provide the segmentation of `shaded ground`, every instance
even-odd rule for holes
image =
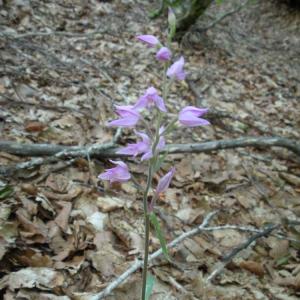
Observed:
[[[158,35],[163,41],[166,24],[164,18],[149,22],[146,15],[153,6],[149,1],[77,1],[49,2],[45,1],[17,2],[0,8],[0,105],[0,139],[28,143],[49,143],[67,145],[84,145],[109,142],[116,132],[105,128],[105,122],[113,118],[113,104],[134,103],[149,85],[160,86],[161,72],[151,50],[136,42],[135,35],[144,33]],[[170,156],[163,167],[165,172],[176,162],[177,173],[171,187],[157,205],[168,242],[199,224],[207,214],[216,209],[220,210],[211,225],[253,226],[260,229],[271,223],[280,225],[273,233],[278,235],[259,239],[234,257],[223,271],[209,284],[205,281],[219,265],[223,257],[250,238],[251,234],[235,230],[216,230],[187,239],[172,250],[173,264],[157,258],[150,269],[156,278],[153,299],[298,299],[300,286],[299,250],[300,214],[300,176],[299,159],[285,149],[248,149],[224,150],[212,153]],[[97,182],[96,176],[108,165],[105,159],[81,159],[72,162],[64,161],[18,172],[1,178],[0,207],[0,290],[4,299],[93,299],[82,294],[99,292],[141,256],[143,251],[143,222],[141,196],[133,183],[110,187]],[[169,142],[181,143],[249,136],[279,136],[299,140],[300,116],[300,34],[300,11],[290,9],[279,1],[265,1],[252,4],[225,19],[204,33],[200,30],[220,15],[233,9],[237,0],[231,3],[212,7],[185,38],[182,45],[174,44],[174,49],[185,56],[187,62],[188,80],[174,88],[167,105],[174,114],[182,107],[188,104],[208,107],[219,112],[211,117],[212,126],[208,128],[186,129],[175,132]],[[107,299],[138,299],[142,276],[137,272]],[[1,151],[0,165],[11,165],[27,160]],[[145,181],[145,166],[129,161],[130,168],[140,183]],[[123,144],[135,138],[131,131],[124,130],[119,141]],[[159,248],[159,241],[152,236],[151,252]],[[229,119],[220,117],[220,112],[229,113]]]

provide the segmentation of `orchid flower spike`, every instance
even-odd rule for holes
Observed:
[[[180,59],[175,62],[168,68],[167,72],[167,76],[170,78],[176,78],[179,80],[184,80],[186,76],[186,74],[183,68],[184,66],[184,59],[182,55],[180,58]]]
[[[115,120],[114,120],[108,123],[107,126],[112,127],[134,127],[137,123],[139,121],[140,115],[132,106],[116,106],[116,113],[122,118]]]
[[[111,182],[109,183],[118,182],[124,182],[128,181],[131,177],[130,173],[129,173],[127,165],[122,161],[115,161],[111,160],[109,161],[118,166],[115,167],[110,169],[108,169],[97,177],[102,180],[108,180]]]
[[[160,43],[158,39],[154,36],[152,35],[140,35],[136,37],[139,41],[146,43],[149,48],[152,47],[154,47]]]
[[[175,167],[172,167],[170,171],[159,180],[156,190],[156,196],[157,196],[161,193],[166,191],[167,190],[169,186],[173,176],[174,176],[175,172]]]
[[[179,122],[183,125],[189,127],[193,127],[206,125],[210,125],[210,122],[204,119],[200,118],[202,116],[208,112],[208,109],[204,108],[199,108],[191,106],[188,106],[184,108],[179,112]]]
[[[156,105],[157,108],[162,111],[165,112],[167,111],[163,98],[159,96],[157,90],[153,87],[151,87],[147,89],[144,95],[139,98],[137,102],[133,107],[135,109],[139,109],[143,108],[148,107],[148,108],[154,105]]]

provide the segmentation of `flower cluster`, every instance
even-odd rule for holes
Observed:
[[[158,90],[151,85],[138,99],[134,105],[126,106],[116,106],[116,112],[119,118],[108,123],[108,127],[136,128],[140,120],[145,121],[142,115],[143,110],[148,110],[151,114],[154,108],[159,116],[156,121],[158,122],[155,131],[149,123],[146,127],[146,132],[135,130],[135,133],[139,140],[135,143],[130,143],[125,147],[118,149],[117,154],[133,156],[134,157],[141,155],[141,161],[150,160],[150,167],[156,164],[159,153],[165,148],[165,135],[169,132],[164,128],[169,128],[168,124],[162,125],[163,118],[167,113],[167,108],[165,104],[166,99],[160,96]],[[186,76],[184,69],[185,60],[181,57],[169,66],[169,62],[172,57],[172,53],[167,47],[163,46],[155,36],[151,35],[138,35],[137,39],[152,48],[157,47],[156,59],[165,63],[166,68],[166,78],[170,81],[163,84],[170,84],[175,80],[184,80]],[[173,124],[178,121],[182,125],[188,127],[194,127],[198,126],[209,125],[209,122],[201,117],[209,111],[205,108],[199,108],[191,106],[187,106],[180,111],[177,119],[170,122]],[[99,179],[106,180],[113,182],[124,182],[131,178],[127,165],[122,161],[110,161],[117,166],[107,170],[103,173],[99,175]],[[175,172],[174,166],[166,175],[161,178],[156,188],[155,193],[156,197],[167,189]]]

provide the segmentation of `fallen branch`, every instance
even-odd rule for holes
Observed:
[[[118,128],[111,142],[99,145],[94,145],[87,147],[66,147],[58,145],[44,144],[39,144],[38,150],[47,150],[47,146],[51,146],[49,148],[51,154],[48,153],[44,155],[52,155],[54,148],[57,152],[52,156],[44,158],[40,157],[38,158],[34,158],[29,161],[20,163],[13,166],[4,166],[0,167],[0,174],[7,175],[13,174],[16,171],[24,169],[30,169],[44,164],[57,162],[58,160],[67,158],[86,157],[90,161],[91,154],[95,146],[97,149],[97,151],[104,151],[111,148],[115,148],[118,140],[122,132],[122,128]],[[24,154],[18,154],[24,144],[13,143],[10,145],[11,149],[15,149],[13,154],[22,155]],[[0,151],[5,151],[9,153],[13,152],[2,150],[0,145]],[[4,148],[7,142],[3,142]],[[75,161],[72,158],[71,161]]]
[[[114,289],[127,279],[130,275],[137,271],[137,270],[143,266],[143,261],[136,261],[129,269],[119,276],[116,280],[111,283],[101,292],[100,293],[89,296],[89,299],[97,300],[104,299],[104,297],[108,296],[113,290]],[[210,213],[204,218],[203,222],[199,226],[192,230],[184,233],[175,239],[167,245],[168,248],[172,248],[179,244],[180,243],[185,239],[189,237],[193,236],[199,233],[207,226],[210,221],[215,215],[218,212],[216,211]],[[149,262],[154,259],[161,255],[163,253],[162,249],[160,249],[155,252],[149,256]]]
[[[0,174],[7,174],[18,170],[36,167],[46,163],[54,162],[60,159],[83,157],[87,156],[91,157],[112,158],[121,157],[121,155],[116,154],[117,144],[116,146],[115,141],[104,144],[96,144],[89,146],[82,147],[76,146],[68,146],[48,144],[23,144],[5,141],[0,141],[0,150],[12,154],[22,156],[29,156],[34,157],[39,156],[52,156],[46,159],[44,158],[38,158],[12,166],[4,166],[0,167]],[[201,143],[189,144],[173,144],[167,145],[165,151],[170,154],[181,153],[195,153],[208,152],[217,150],[247,147],[280,147],[285,148],[300,156],[300,144],[290,139],[275,137],[247,137],[243,138],[226,140],[219,140]]]
[[[112,158],[116,157],[120,157],[122,156],[116,153],[117,146],[113,143],[101,144],[96,144],[89,146],[82,147],[78,146],[68,146],[49,144],[27,144],[5,141],[0,141],[0,151],[6,152],[12,154],[22,156],[29,156],[33,157],[40,156],[51,156],[60,154],[60,158],[67,157],[78,157],[85,156],[88,150],[90,157]],[[189,144],[173,144],[167,145],[165,151],[170,154],[181,153],[195,153],[208,152],[216,150],[250,147],[280,147],[285,148],[300,156],[300,144],[290,139],[278,137],[246,137],[242,138],[225,140],[217,140],[208,142]]]
[[[250,245],[254,241],[259,238],[272,234],[271,232],[280,226],[277,224],[268,226],[262,230],[254,228],[234,225],[215,226],[209,227],[207,226],[212,219],[217,213],[219,211],[213,211],[206,216],[201,224],[195,228],[189,231],[184,233],[175,239],[171,242],[167,244],[167,248],[169,249],[174,247],[181,243],[184,240],[205,231],[209,231],[226,230],[230,229],[255,233],[247,241],[243,243],[232,251],[230,256],[228,255],[223,258],[224,262],[221,267],[218,268],[205,280],[210,281],[223,270],[226,265],[233,257],[235,255]],[[136,261],[133,265],[117,278],[106,287],[102,292],[95,294],[88,294],[86,299],[93,300],[98,300],[103,299],[107,296],[118,286],[125,281],[128,277],[139,269],[143,267],[143,261]],[[149,256],[149,262],[160,256],[163,252],[161,248]],[[281,239],[285,239],[286,238],[280,235],[273,235]],[[85,299],[82,294],[78,299]]]

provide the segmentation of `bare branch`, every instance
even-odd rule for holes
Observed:
[[[47,159],[43,158],[32,159],[31,161],[22,163],[12,166],[5,166],[0,167],[0,174],[6,174],[12,170],[12,171],[34,167],[60,159],[80,157],[86,157],[88,153],[89,157],[111,158],[125,157],[116,153],[117,146],[114,141],[102,145],[96,144],[84,147],[74,146],[69,146],[46,144],[23,144],[5,141],[0,141],[0,150],[12,154],[22,156],[29,156],[33,157],[40,156],[54,156]],[[181,153],[195,153],[208,152],[218,150],[245,147],[280,147],[285,148],[300,156],[300,144],[290,139],[275,137],[246,137],[244,138],[225,140],[219,140],[195,144],[171,144],[166,147],[165,151],[170,154]]]
[[[111,283],[101,292],[97,294],[93,295],[88,299],[98,300],[103,299],[107,296],[112,293],[111,292],[131,275],[143,266],[143,261],[136,261],[129,269],[119,276],[116,280]],[[208,224],[212,218],[216,215],[217,211],[213,211],[206,216],[203,221],[199,226],[192,230],[184,233],[167,245],[168,248],[172,248],[179,244],[180,243],[185,239],[189,237],[193,236],[201,232]],[[161,255],[163,252],[161,248],[149,256],[149,262],[154,259]]]
[[[271,234],[272,231],[279,227],[278,223],[277,225],[272,225],[268,226],[264,229],[259,231],[253,235],[244,242],[239,245],[232,250],[229,254],[223,256],[222,261],[222,263],[217,266],[214,270],[208,277],[206,280],[208,282],[212,281],[226,266],[235,256],[243,250],[247,248],[256,240],[262,237],[265,237]]]
[[[170,154],[181,153],[198,153],[226,149],[250,147],[280,147],[285,148],[300,156],[300,144],[290,139],[278,137],[245,137],[243,138],[223,140],[218,140],[200,143],[186,144],[173,144],[167,145],[166,150],[164,150]],[[58,155],[59,152],[65,152],[61,157],[80,157],[88,150],[91,157],[120,157],[120,155],[116,154],[116,146],[112,144],[105,144],[105,146],[100,144],[94,144],[90,146],[81,147],[77,146],[68,146],[49,144],[24,144],[7,141],[0,141],[0,151],[8,152],[8,153],[21,156],[47,156]]]

